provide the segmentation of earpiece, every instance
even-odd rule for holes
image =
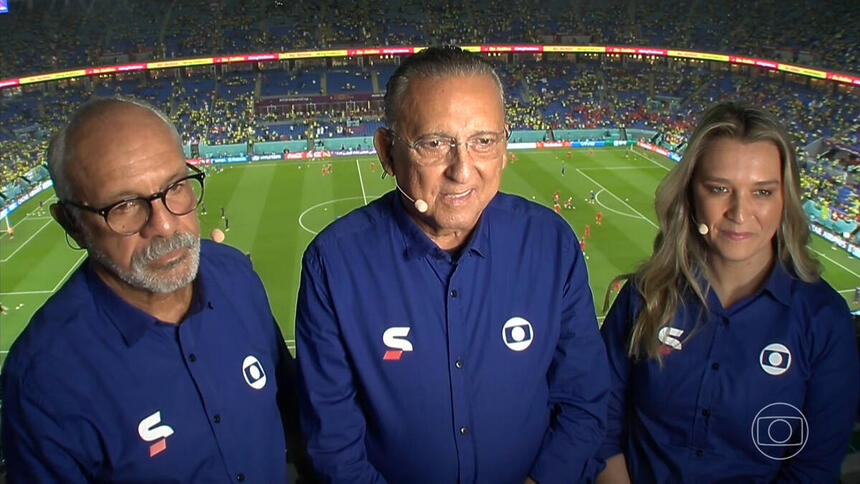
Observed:
[[[78,220],[69,212],[68,208],[61,203],[55,203],[50,206],[50,211],[57,223],[64,229],[67,239],[70,235],[78,245],[82,249],[81,238],[82,229]],[[69,247],[76,248],[70,244],[69,242]]]
[[[79,232],[79,228],[77,222],[68,211],[66,207],[60,203],[55,203],[50,206],[50,211],[54,218],[65,231],[69,233],[75,233]]]

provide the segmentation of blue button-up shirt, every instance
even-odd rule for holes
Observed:
[[[560,217],[543,207],[514,196],[497,194],[483,213],[471,237],[456,259],[435,245],[410,219],[395,191],[333,223],[314,240],[305,253],[297,314],[297,355],[301,385],[302,418],[311,457],[322,478],[337,482],[520,483],[529,475],[542,483],[572,482],[591,471],[584,466],[603,440],[608,373],[605,350],[599,335],[583,257],[572,230]]]
[[[163,323],[120,299],[85,263],[37,313],[10,351],[1,377],[4,392],[2,434],[10,482],[236,482],[286,482],[285,436],[278,404],[293,389],[284,387],[291,360],[270,310],[266,294],[247,257],[231,248],[202,240],[200,267],[190,312],[179,325]]]
[[[824,281],[810,284],[791,277],[778,262],[761,289],[725,310],[712,289],[707,293],[707,310],[694,298],[688,298],[672,322],[658,332],[665,360],[662,370],[653,359],[633,363],[626,355],[630,329],[642,303],[632,283],[623,288],[601,329],[609,353],[612,381],[607,438],[599,454],[605,458],[624,452],[633,482],[723,482],[837,482],[851,431],[858,393],[858,362],[853,324],[845,300]]]

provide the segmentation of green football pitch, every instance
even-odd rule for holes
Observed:
[[[201,214],[201,231],[206,237],[213,228],[226,228],[220,212],[223,206],[229,224],[225,242],[249,254],[266,287],[271,305],[290,348],[294,350],[293,329],[302,253],[315,234],[333,220],[395,188],[391,178],[382,179],[378,160],[370,156],[319,160],[299,163],[295,161],[228,165],[206,178],[205,205],[208,211]],[[587,223],[591,227],[591,236],[585,240],[589,277],[600,320],[606,286],[615,275],[633,270],[650,252],[657,225],[652,205],[655,188],[672,164],[670,160],[635,148],[632,152],[624,148],[598,148],[593,150],[575,149],[568,160],[568,149],[515,151],[517,161],[509,163],[503,175],[501,189],[551,207],[553,193],[559,189],[561,202],[572,196],[575,208],[560,210],[580,238]],[[50,218],[47,208],[54,194],[45,192],[28,202],[10,216],[9,222],[14,228],[14,239],[3,233],[0,237],[0,301],[8,310],[0,316],[0,362],[36,310],[56,291],[84,259],[85,253],[68,248],[60,226]],[[812,247],[825,267],[824,278],[850,301],[860,276],[859,261],[814,235]],[[323,176],[322,166],[332,163],[332,173]],[[591,190],[597,195],[595,205],[587,203]],[[603,214],[602,225],[594,223],[597,211]],[[566,175],[561,174],[562,160],[566,160]]]

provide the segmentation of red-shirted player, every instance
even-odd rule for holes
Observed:
[[[581,251],[585,254],[586,247],[586,243],[584,239],[580,239],[580,243]]]
[[[375,162],[371,162],[370,165],[370,169],[371,171],[375,171]]]
[[[596,223],[597,225],[601,225],[602,223],[602,216],[603,216],[601,211],[598,211],[596,214]]]
[[[588,224],[586,224],[584,230],[584,234],[583,239],[586,238],[590,238],[590,225]]]
[[[560,213],[561,206],[556,202],[553,207],[556,213]]]

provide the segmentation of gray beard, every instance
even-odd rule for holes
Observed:
[[[147,248],[133,255],[131,271],[121,268],[110,259],[106,253],[95,247],[89,233],[84,234],[89,256],[123,281],[132,287],[155,293],[171,293],[193,282],[198,272],[200,247],[200,237],[187,233],[179,232],[167,238],[161,237],[154,239]],[[164,276],[148,269],[147,264],[171,252],[183,248],[189,248],[191,260],[187,270],[171,276]],[[175,263],[183,263],[184,258]]]

